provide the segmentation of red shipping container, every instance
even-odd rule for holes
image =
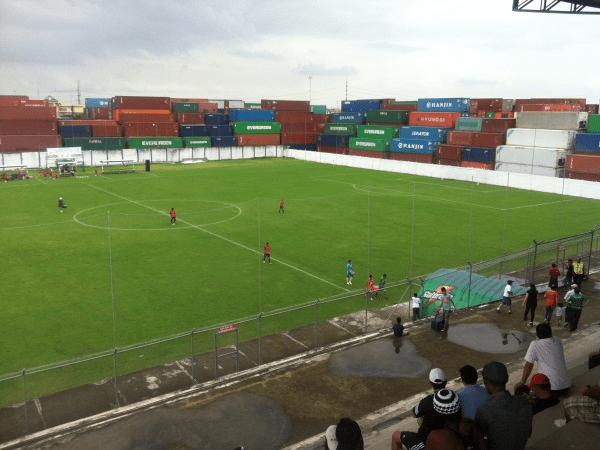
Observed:
[[[455,128],[455,123],[457,118],[463,115],[459,112],[411,112],[409,116],[409,125],[422,126],[446,127]]]
[[[480,110],[498,112],[502,110],[503,98],[491,98],[487,99],[470,99],[470,113],[475,113]]]
[[[276,145],[280,145],[281,136],[278,134],[235,134],[237,142],[237,146],[257,146]]]
[[[506,133],[482,133],[477,132],[473,134],[472,141],[471,145],[479,147],[485,147],[494,148],[500,145],[506,144]]]
[[[29,99],[22,101],[21,106],[34,107],[49,107],[49,101],[47,100],[36,100]]]
[[[484,163],[469,161],[462,161],[461,163],[461,167],[476,168],[488,170],[495,170],[495,164],[493,163]]]
[[[16,98],[4,98],[0,97],[0,106],[5,106],[16,107],[21,105],[21,100],[20,100]]]
[[[88,112],[88,116],[90,119],[101,120],[108,120],[112,118],[112,111],[108,108],[92,107],[94,108],[87,108]]]
[[[315,132],[319,131],[318,128],[319,125],[324,128],[324,124],[319,124],[312,122],[294,123],[296,122],[285,122],[281,124],[281,133],[306,132]]]
[[[205,120],[204,113],[178,113],[177,116],[177,122],[180,124],[205,124]]]
[[[485,118],[486,116],[487,111],[483,110],[478,110],[476,116],[476,117],[481,118]]]
[[[56,119],[57,115],[56,107],[25,107],[21,106],[17,107],[5,106],[0,106],[0,120],[10,119],[15,120],[49,120]]]
[[[316,126],[316,131],[320,134],[324,134],[325,132],[325,124],[323,123],[317,123]]]
[[[92,137],[119,137],[123,136],[123,125],[92,125]]]
[[[581,154],[572,154],[567,156],[565,167],[567,169],[576,172],[585,172],[600,173],[600,154],[586,153]]]
[[[158,123],[156,122],[167,123],[172,123],[176,122],[176,114],[155,114],[157,115],[149,114],[120,114],[118,122],[122,123],[143,122]]]
[[[585,181],[591,181],[596,182],[600,181],[600,173],[589,172],[581,171],[575,171],[570,169],[566,169],[565,174],[565,178],[582,180]]]
[[[501,118],[514,118],[515,116],[515,112],[513,111],[502,111],[500,112],[495,112],[493,117],[498,119]]]
[[[0,99],[9,99],[24,100],[28,100],[29,98],[28,96],[24,95],[0,95]]]
[[[461,166],[461,162],[460,160],[446,159],[438,158],[437,160],[437,164],[443,165],[460,167]]]
[[[318,147],[320,153],[321,152],[331,153],[338,154],[348,154],[349,149],[345,147],[325,146],[322,145]]]
[[[174,121],[175,115],[172,115],[170,110],[112,110],[113,120],[120,121],[126,120],[131,122],[130,118],[134,117],[150,116],[154,117],[161,116],[171,116],[165,120],[168,121]],[[158,118],[161,119],[155,121],[163,121],[166,119]],[[139,121],[146,121],[145,119]]]
[[[206,98],[200,99],[196,98],[190,99],[192,98],[172,98],[170,99],[171,103],[208,103],[208,99]]]
[[[58,134],[57,122],[54,120],[0,120],[0,135],[47,135]]]
[[[324,114],[326,115],[318,114],[312,114],[312,121],[319,124],[331,123],[332,122],[332,118],[331,114]]]
[[[411,104],[400,104],[388,103],[384,104],[382,103],[380,107],[381,110],[393,110],[400,111],[417,112],[418,110],[418,105],[417,103]]]
[[[160,110],[164,110],[165,109],[170,110],[170,97],[152,97],[130,96],[116,96],[115,101],[116,109]]]
[[[218,111],[218,105],[217,103],[205,102],[198,102],[199,108],[199,112],[202,113],[217,113]]]
[[[515,99],[515,110],[518,111],[518,106],[525,104],[579,104],[583,106],[586,104],[586,99],[564,98],[532,98],[528,99]]]
[[[599,112],[599,105],[597,104],[586,104],[584,110],[590,114],[598,114]]]
[[[301,111],[310,112],[310,101],[280,100],[261,100],[261,109],[273,109],[279,111]]]
[[[390,152],[384,152],[367,150],[349,149],[348,150],[348,155],[349,155],[374,158],[385,159],[389,159],[389,156]]]
[[[315,115],[309,112],[295,111],[277,111],[275,115],[275,121],[282,123],[287,123],[291,122],[296,123],[315,122],[315,118],[319,115]]]
[[[460,145],[439,144],[438,149],[438,159],[448,160],[452,160],[460,162],[462,159],[462,151],[464,147]]]
[[[123,123],[124,136],[129,137],[150,137],[155,136],[168,137],[166,136],[173,137],[179,135],[179,127],[177,123],[167,122],[158,122],[154,123],[144,122],[136,122],[132,123]]]
[[[487,133],[506,133],[507,130],[516,127],[516,119],[512,118],[497,118],[491,119],[484,119],[482,122],[482,132]]]
[[[58,124],[61,126],[66,125],[87,125],[91,126],[98,125],[109,126],[113,126],[118,125],[118,122],[113,120],[93,120],[58,120]]]
[[[462,146],[473,145],[473,138],[475,134],[474,132],[464,131],[459,131],[453,130],[448,132],[447,137],[447,143],[451,145],[457,145]]]
[[[413,162],[422,163],[427,163],[431,164],[434,162],[435,156],[434,154],[423,154],[407,153],[389,152],[389,159],[393,160]]]
[[[319,133],[317,132],[297,132],[293,133],[281,133],[281,144],[285,145],[288,144],[316,144]]]
[[[519,105],[516,109],[517,112],[579,112],[583,111],[586,105],[562,103],[564,104],[523,104]]]
[[[45,136],[41,135],[31,136],[22,135],[16,136],[0,136],[0,152],[21,152],[44,151],[48,148],[53,148],[62,147],[62,141],[60,136],[55,134],[56,135],[49,135]]]

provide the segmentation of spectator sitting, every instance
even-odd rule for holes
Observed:
[[[569,397],[563,401],[564,409],[565,419],[559,419],[554,422],[556,426],[562,426],[574,419],[578,419],[584,423],[595,424],[600,424],[600,380],[597,385],[587,387],[582,393],[582,395]]]
[[[425,450],[463,450],[467,449],[482,450],[486,450],[487,448],[483,435],[471,419],[467,419],[463,417],[459,424],[447,421],[443,429],[435,430],[431,431],[427,439],[425,446]]]
[[[342,418],[337,426],[330,426],[326,432],[326,440],[325,447],[329,450],[364,450],[364,444],[362,434],[358,423],[351,419],[347,418]]]
[[[461,401],[462,413],[463,418],[474,419],[477,408],[487,399],[489,395],[485,387],[478,385],[477,382],[478,376],[477,371],[473,366],[465,365],[459,371],[464,388],[457,393]]]
[[[490,396],[477,410],[474,422],[488,439],[489,448],[493,450],[523,450],[532,431],[532,420],[533,416],[532,407],[528,400],[521,396],[513,396],[505,389],[509,376],[505,365],[496,360],[485,365],[482,372],[484,384]]]
[[[518,383],[515,387],[515,395],[522,395],[529,400],[532,405],[534,415],[546,409],[556,405],[561,401],[558,398],[552,395],[550,382],[547,376],[540,373],[538,373],[532,376],[531,381],[528,386]]]
[[[401,318],[399,315],[396,320],[397,323],[393,325],[392,329],[395,337],[400,337],[405,336],[409,334],[409,332],[404,333],[404,326],[401,322]]]

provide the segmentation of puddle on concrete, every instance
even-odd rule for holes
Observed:
[[[450,326],[448,333],[447,340],[454,343],[479,352],[483,352],[495,354],[512,354],[528,348],[529,344],[533,339],[532,335],[527,332],[510,329],[500,329],[496,324],[490,323],[478,323],[476,324],[463,324]]]
[[[387,337],[332,354],[329,362],[329,369],[333,374],[345,376],[371,376],[387,378],[405,377],[410,378],[416,378],[428,372],[433,365],[429,360],[419,355],[416,346],[406,337],[399,338]]]

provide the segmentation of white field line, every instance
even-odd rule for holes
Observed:
[[[262,252],[251,248],[220,235],[183,220],[178,220],[181,222],[189,226],[212,236],[230,243],[262,256]],[[271,259],[289,268],[300,272],[308,276],[328,284],[344,291],[349,292],[349,290],[301,269],[278,259],[272,258]],[[136,204],[138,205],[160,213],[166,216],[170,215],[166,212],[162,211],[152,207],[113,193],[93,185],[86,183],[83,184],[101,191],[107,194],[112,195],[125,201]]]

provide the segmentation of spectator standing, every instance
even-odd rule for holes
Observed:
[[[554,290],[558,290],[558,279],[560,275],[560,272],[555,263],[552,263],[551,268],[549,271],[549,277],[550,277],[548,286],[552,289]]]
[[[490,396],[477,410],[474,422],[488,438],[488,448],[492,450],[524,450],[532,431],[532,407],[528,400],[522,396],[513,396],[505,389],[508,381],[508,372],[505,365],[494,360],[484,366],[482,373],[484,384]]]
[[[563,282],[563,287],[568,288],[573,282],[574,270],[573,259],[569,258],[567,263],[565,266],[566,269],[565,278]]]
[[[396,320],[397,323],[393,325],[392,329],[395,337],[400,337],[405,336],[409,334],[409,332],[404,333],[404,326],[401,322],[401,318],[399,315]]]
[[[564,313],[565,310],[564,305],[561,301],[560,303],[558,303],[556,308],[555,313],[557,321],[557,326],[560,326]]]
[[[462,383],[465,387],[457,393],[461,401],[462,413],[462,418],[474,419],[477,408],[487,399],[489,395],[485,387],[478,385],[477,382],[478,376],[477,371],[472,365],[464,365],[459,371]]]
[[[565,295],[564,300],[566,304],[565,317],[565,322],[564,326],[568,326],[571,320],[571,316],[572,310],[571,311],[569,300],[572,295],[574,295],[575,291],[575,287],[578,287],[575,283],[571,284],[571,288]]]
[[[418,297],[417,293],[414,293],[412,299],[411,298],[413,315],[413,320],[416,320],[420,318],[420,303],[421,299]]]
[[[507,306],[509,309],[509,314],[512,314],[512,306],[511,300],[513,295],[512,288],[513,281],[512,280],[508,280],[506,285],[504,289],[502,301],[501,305],[498,306],[497,311],[499,313],[502,306]]]
[[[526,384],[536,361],[538,362],[540,372],[546,375],[550,379],[552,393],[559,396],[567,392],[570,388],[571,384],[564,356],[564,350],[561,340],[557,337],[553,337],[550,323],[539,323],[536,328],[537,340],[531,342],[525,357],[525,365],[523,371],[521,383]]]
[[[454,303],[452,299],[452,295],[447,293],[445,286],[441,288],[442,295],[440,296],[441,302],[440,308],[442,309],[443,314],[442,319],[443,317],[444,325],[443,332],[447,332],[449,325],[450,317],[452,313],[453,307],[456,308]]]
[[[584,278],[585,272],[585,264],[581,261],[581,257],[577,257],[575,262],[573,266],[574,266],[574,281],[581,289],[581,285]]]
[[[537,300],[538,292],[534,283],[530,283],[530,289],[526,293],[523,303],[525,310],[523,318],[524,321],[527,320],[527,315],[529,311],[530,313],[531,319],[529,323],[530,326],[533,326],[534,315],[537,307]]]
[[[580,287],[576,286],[574,289],[574,294],[569,298],[570,308],[571,309],[570,316],[570,332],[572,333],[577,330],[578,324],[582,311],[583,307],[588,303],[589,299],[584,295],[580,293]]]
[[[552,288],[548,288],[545,293],[545,322],[549,324],[554,310],[557,305],[558,296],[558,292]]]

